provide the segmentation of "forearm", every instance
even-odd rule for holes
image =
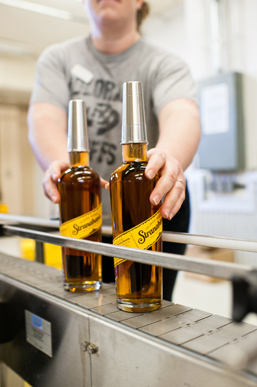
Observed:
[[[37,103],[30,107],[28,115],[29,139],[31,146],[38,161],[44,172],[54,160],[64,160],[68,161],[67,144],[67,137],[66,133],[67,129],[67,114],[61,109],[48,103]]]
[[[181,165],[184,170],[190,165],[197,150],[199,144],[201,133],[199,112],[197,106],[193,101],[181,99],[172,102],[164,107],[160,113],[159,117],[160,133],[156,148],[177,160]]]

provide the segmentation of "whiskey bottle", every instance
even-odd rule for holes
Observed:
[[[72,100],[69,102],[68,125],[68,150],[70,162],[70,168],[64,172],[58,182],[58,188],[61,198],[59,207],[60,211],[60,234],[66,236],[100,242],[101,240],[102,211],[100,178],[97,173],[89,167],[89,152],[85,103],[83,100]],[[74,292],[99,290],[101,286],[102,276],[102,258],[100,254],[92,253],[78,250],[66,247],[62,247],[63,270],[64,284],[64,289]]]
[[[147,161],[147,139],[142,87],[140,82],[128,82],[123,85],[122,147],[123,164],[113,172],[110,178],[110,188],[113,236],[113,244],[155,251],[161,251],[162,218],[160,212],[161,205],[152,205],[149,198],[158,180],[158,176],[151,180],[145,177],[145,172]],[[134,312],[144,312],[157,309],[161,306],[162,296],[162,268],[156,266],[134,262],[129,260],[114,258],[115,274],[118,308],[125,311]]]

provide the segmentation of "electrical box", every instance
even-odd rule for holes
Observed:
[[[245,166],[244,126],[243,111],[242,74],[234,72],[235,73],[222,73],[210,78],[203,80],[198,83],[198,100],[201,117],[202,136],[199,148],[199,153],[200,167],[208,170],[220,172],[227,172],[243,170]]]

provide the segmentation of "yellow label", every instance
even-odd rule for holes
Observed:
[[[155,243],[160,239],[162,232],[162,217],[159,209],[156,213],[146,220],[138,225],[126,231],[114,238],[113,243],[115,245],[119,245],[121,246],[137,248],[147,250]],[[125,261],[126,259],[114,258],[114,267]]]
[[[83,239],[89,236],[101,228],[102,222],[102,202],[98,207],[80,216],[63,223],[60,227],[60,232],[62,236],[72,237],[79,239]]]

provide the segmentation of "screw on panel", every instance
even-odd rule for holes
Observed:
[[[81,350],[84,352],[88,352],[89,354],[93,354],[97,352],[98,351],[98,347],[96,345],[89,343],[91,342],[85,341],[82,343],[81,344]]]
[[[89,346],[88,344],[87,351],[89,354],[94,354],[98,351],[98,347],[96,345],[92,344],[90,344]]]

